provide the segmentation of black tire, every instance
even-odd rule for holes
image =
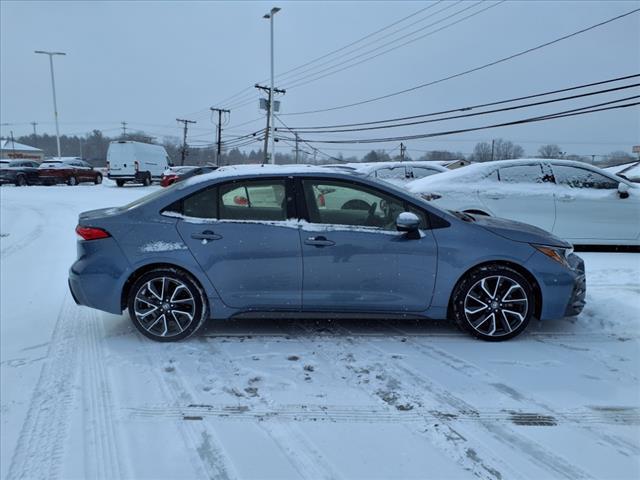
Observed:
[[[98,173],[95,178],[94,181],[94,182],[96,185],[101,184],[103,179],[102,175]]]
[[[367,211],[370,209],[371,205],[369,205],[366,201],[359,199],[351,199],[353,200],[349,200],[342,205],[341,209],[356,210],[363,210]]]
[[[471,209],[473,210],[465,210],[464,213],[471,214],[471,215],[490,216],[489,214],[483,211],[479,210],[475,210]]]
[[[67,180],[67,184],[70,186],[74,186],[78,185],[78,181],[77,177],[73,176],[70,176]]]
[[[148,272],[139,277],[131,286],[127,303],[130,317],[135,327],[145,336],[155,341],[164,342],[178,341],[187,338],[197,332],[203,325],[208,317],[209,311],[205,293],[195,279],[189,274],[177,268],[159,268]],[[177,288],[178,284],[185,288]]]
[[[19,187],[24,186],[25,186],[28,184],[27,180],[25,176],[20,174],[20,175],[17,176],[15,181],[15,185]]]
[[[147,172],[144,178],[143,183],[144,186],[149,186],[152,184],[152,180],[151,175],[149,172]]]
[[[459,281],[453,292],[451,308],[452,319],[458,327],[475,337],[487,341],[505,341],[518,335],[526,329],[533,315],[536,301],[533,287],[525,277],[512,268],[497,264],[480,267],[471,271]]]
[[[123,187],[125,183],[125,181],[123,180],[116,180],[116,183],[117,187]]]

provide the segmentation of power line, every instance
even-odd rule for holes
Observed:
[[[640,83],[627,85],[591,92],[552,99],[512,106],[477,112],[449,116],[435,119],[419,120],[408,122],[385,125],[381,125],[361,127],[338,129],[303,130],[304,133],[338,133],[375,130],[401,127],[445,121],[455,119],[465,118],[502,112],[560,102],[597,95],[601,95],[631,88],[639,87]],[[431,116],[435,114],[424,114],[423,116]],[[300,129],[292,129],[295,131],[300,133]]]
[[[629,97],[564,111],[541,116],[531,117],[519,120],[488,125],[484,126],[431,133],[402,136],[379,138],[351,139],[343,140],[306,140],[306,142],[316,143],[337,144],[359,144],[393,142],[436,137],[482,130],[542,121],[602,111],[632,107],[640,104],[640,102],[611,106],[613,104],[634,99],[640,98],[640,95]]]
[[[332,111],[367,104],[396,96],[437,84],[472,73],[494,66],[547,47],[568,39],[582,34],[621,19],[638,12],[640,8],[638,8],[598,23],[555,39],[501,58],[488,63],[453,74],[439,79],[387,94],[360,101],[328,108],[282,114],[283,116],[304,115]]]
[[[334,65],[297,79],[293,83],[287,84],[287,88],[292,89],[305,85],[354,67],[374,59],[417,41],[425,38],[455,25],[463,21],[471,18],[499,5],[507,0],[502,0],[450,23],[425,34],[370,56],[354,63],[349,64],[350,62],[366,56],[375,52],[429,27],[434,26],[479,5],[485,0],[481,0],[458,11],[432,23],[422,28],[377,47]],[[330,71],[324,75],[315,76],[325,71]],[[334,69],[346,64],[343,68]],[[302,81],[310,77],[310,80]]]
[[[329,52],[291,69],[287,70],[276,76],[277,79],[290,73],[296,71],[344,50],[384,31],[402,22],[434,7],[443,1],[440,0],[411,14],[360,38],[344,46]],[[248,86],[236,93],[216,103],[225,105],[232,100],[246,92],[253,92],[253,86]],[[267,79],[261,81],[266,83]]]
[[[458,112],[465,111],[508,103],[561,93],[587,88],[591,87],[630,79],[640,77],[640,73],[621,77],[595,82],[534,94],[481,104],[428,113],[409,116],[392,118],[367,122],[340,124],[325,126],[297,127],[292,128],[297,131],[336,128],[344,128],[348,127],[381,124],[427,117]]]

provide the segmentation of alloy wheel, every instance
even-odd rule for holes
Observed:
[[[498,337],[510,334],[521,326],[526,319],[529,308],[529,301],[525,289],[515,280],[506,276],[496,275],[482,278],[473,285],[466,294],[464,302],[464,314],[468,323],[474,330],[483,335],[493,337]]]
[[[179,335],[189,328],[194,321],[196,313],[196,303],[193,295],[188,287],[180,281],[174,278],[162,276],[151,279],[140,287],[134,299],[134,313],[141,327],[152,336],[168,338]]]

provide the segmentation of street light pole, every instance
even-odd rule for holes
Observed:
[[[275,149],[274,126],[273,114],[274,110],[274,106],[273,102],[274,96],[274,25],[274,15],[282,9],[274,6],[269,12],[262,17],[270,20],[270,67],[271,77],[269,93],[269,107],[270,125],[271,147],[271,152],[270,163],[275,165]]]
[[[60,52],[36,51],[33,53],[40,54],[45,54],[49,56],[50,68],[51,79],[53,96],[54,114],[55,125],[56,129],[57,153],[58,157],[61,157],[60,140],[57,105],[54,74],[53,63],[52,59],[54,55],[66,55],[66,53]]]

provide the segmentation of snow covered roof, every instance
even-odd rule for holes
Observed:
[[[27,145],[23,144],[7,139],[2,143],[1,150],[8,150],[36,152],[43,152],[43,150]]]
[[[575,166],[591,170],[611,176],[612,174],[601,169],[585,163],[571,160],[531,158],[526,159],[504,160],[475,163],[469,165],[461,168],[444,172],[440,174],[422,178],[405,184],[409,190],[413,192],[420,192],[435,185],[458,183],[470,183],[480,181],[499,168],[529,164],[533,162],[551,163],[555,165]]]
[[[259,164],[245,164],[243,165],[237,165],[223,166],[212,172],[192,177],[184,181],[177,184],[183,188],[214,179],[238,176],[267,175],[285,175],[317,173],[324,174],[328,173],[327,167],[304,164],[289,164],[285,165]],[[337,173],[340,170],[336,169]]]
[[[444,172],[449,171],[448,169],[441,165],[441,162],[417,161],[393,161],[389,162],[371,162],[365,163],[355,162],[340,164],[325,165],[323,168],[334,168],[338,170],[350,169],[363,175],[368,175],[377,170],[384,168],[398,168],[408,166],[410,167],[417,166],[427,167]]]

